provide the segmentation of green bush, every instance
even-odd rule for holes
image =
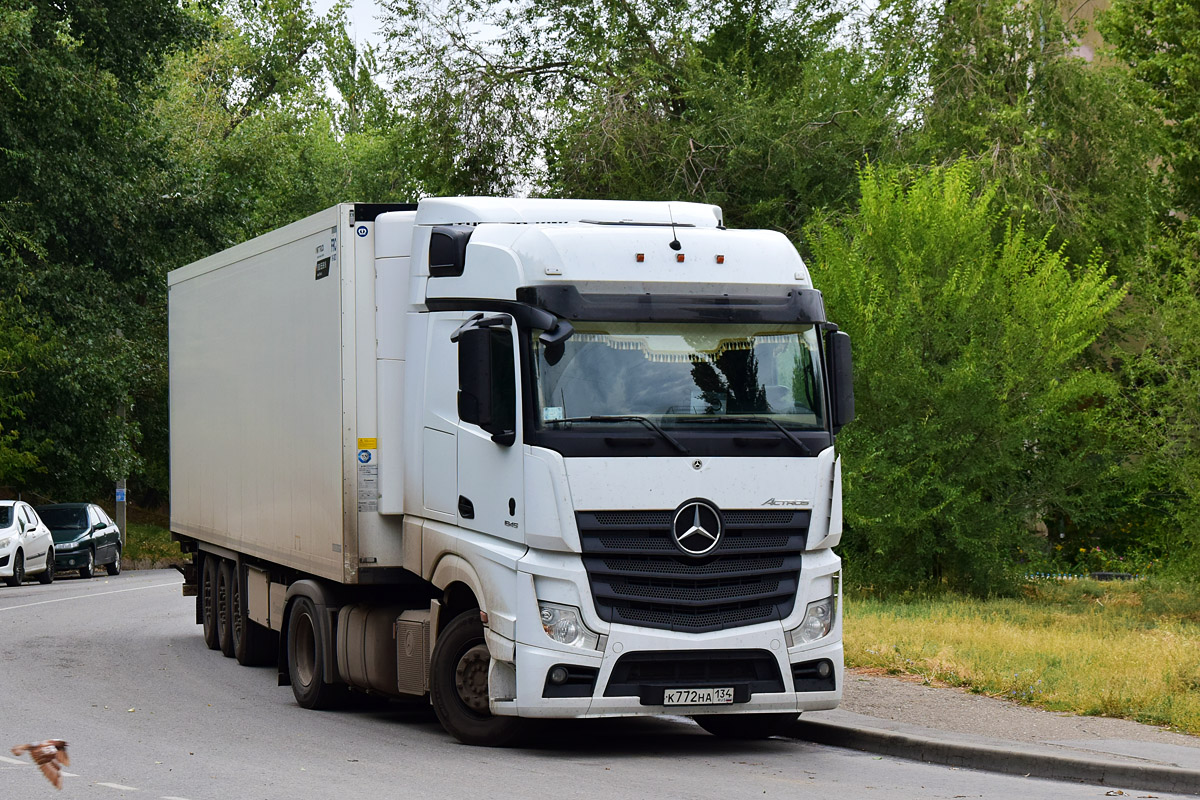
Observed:
[[[1083,365],[1081,356],[1102,330],[1123,295],[1098,262],[1079,267],[1005,219],[1005,209],[996,208],[992,186],[976,192],[972,165],[962,162],[916,174],[867,168],[860,174],[861,200],[857,212],[818,220],[806,229],[813,252],[814,281],[825,293],[828,315],[853,337],[858,416],[839,439],[845,458],[845,553],[855,580],[890,588],[943,585],[979,593],[1005,590],[1017,569],[1017,550],[1044,547],[1034,533],[1041,518],[1060,513],[1083,515],[1120,464],[1112,449],[1103,406],[1117,389],[1112,377]]]

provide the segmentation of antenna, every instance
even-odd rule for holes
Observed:
[[[670,203],[668,201],[668,211],[671,223],[673,239],[669,244],[669,247],[673,250],[677,251],[681,250],[682,246],[681,242],[678,240],[673,217],[673,211]]]

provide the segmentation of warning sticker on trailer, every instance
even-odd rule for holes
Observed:
[[[378,511],[378,477],[377,450],[373,447],[360,449],[357,454],[357,498],[358,512],[373,512]],[[366,440],[359,439],[360,446]],[[374,446],[374,439],[368,441]]]

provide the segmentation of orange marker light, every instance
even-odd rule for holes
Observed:
[[[636,256],[636,262],[639,263],[643,263],[645,259],[645,257],[643,253],[637,253]]]
[[[679,253],[676,257],[677,261],[681,263],[685,261],[685,256],[683,253]]]
[[[719,264],[723,264],[725,261],[725,256],[720,254],[716,256],[716,263]]]

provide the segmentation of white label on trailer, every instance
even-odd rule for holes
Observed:
[[[369,440],[359,439],[360,448],[357,454],[358,467],[357,484],[358,512],[378,512],[378,475],[377,452],[374,446],[376,440]],[[362,447],[365,443],[370,447]]]

